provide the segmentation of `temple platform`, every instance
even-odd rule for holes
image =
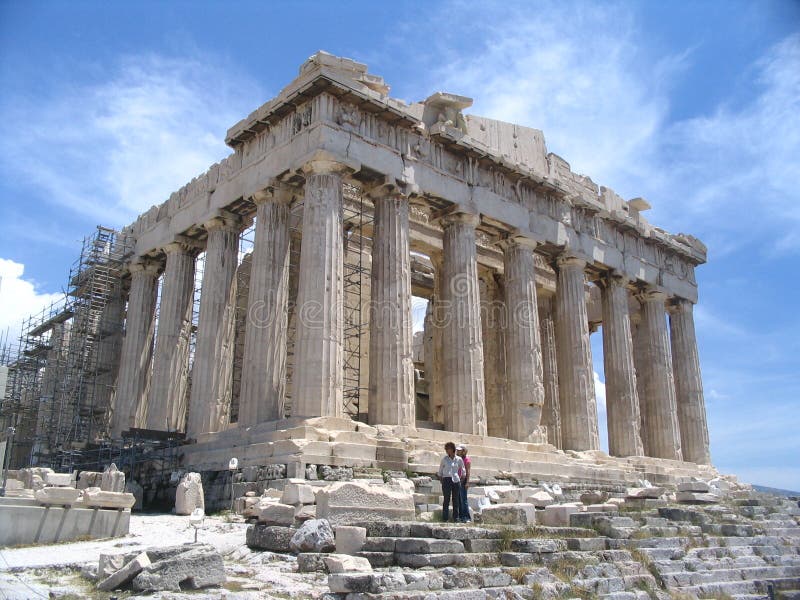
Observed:
[[[228,430],[203,435],[194,443],[183,447],[182,466],[199,471],[227,471],[230,458],[237,457],[239,468],[286,464],[286,477],[304,477],[307,465],[342,467],[369,467],[388,470],[409,471],[421,474],[435,474],[444,453],[444,444],[449,441],[466,444],[471,458],[473,476],[580,483],[634,486],[644,478],[655,484],[673,484],[684,478],[699,477],[707,480],[719,474],[713,466],[648,457],[612,457],[601,451],[562,451],[549,444],[522,443],[502,438],[462,434],[434,429],[385,426],[372,426],[346,418],[317,417],[304,419],[296,418],[267,422],[248,428],[232,426]]]

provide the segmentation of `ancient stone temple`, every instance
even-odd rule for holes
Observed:
[[[627,200],[571,170],[568,161],[547,151],[542,131],[466,113],[472,99],[440,91],[411,105],[389,96],[389,86],[360,63],[320,52],[301,65],[298,77],[271,100],[229,129],[225,140],[234,152],[122,231],[131,249],[123,265],[127,308],[108,435],[113,440],[132,428],[186,432],[183,462],[194,469],[224,470],[234,455],[242,466],[286,465],[286,476],[303,476],[308,465],[359,466],[434,472],[446,440],[468,442],[478,472],[618,482],[686,476],[712,470],[693,314],[698,295],[694,268],[706,261],[705,245],[690,235],[668,233],[645,220],[646,199]],[[590,337],[602,335],[610,457],[600,450]],[[413,336],[412,297],[428,300],[423,333]]]

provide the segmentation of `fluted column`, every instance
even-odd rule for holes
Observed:
[[[555,329],[555,304],[553,296],[548,295],[539,299],[538,303],[539,313],[540,337],[542,352],[544,398],[544,405],[542,417],[542,424],[546,427],[548,443],[558,448],[562,448],[561,433],[561,421],[560,417],[558,375]]]
[[[670,302],[669,309],[670,334],[678,418],[681,436],[683,459],[687,461],[702,464],[711,464],[706,413],[693,315],[693,304],[686,299],[676,298]]]
[[[167,256],[159,308],[158,325],[153,364],[152,382],[146,420],[147,429],[165,431],[184,431],[187,400],[189,346],[192,316],[195,267],[195,255],[192,247],[186,243],[176,242],[167,245],[164,249]]]
[[[412,353],[411,290],[411,272],[409,238],[409,216],[408,199],[399,194],[378,192],[374,197],[374,228],[372,250],[369,359],[369,394],[368,407],[370,424],[379,424],[415,427],[414,367]]]
[[[559,401],[561,421],[562,446],[566,450],[594,450],[599,448],[597,413],[585,293],[585,261],[574,256],[562,255],[557,262],[556,325],[557,357],[559,384]]]
[[[635,375],[642,378],[640,401],[640,409],[643,414],[643,426],[647,428],[648,454],[653,457],[678,460],[682,458],[670,345],[666,324],[665,303],[665,293],[654,291],[643,291],[639,297],[642,308],[640,329],[642,353],[641,360],[636,363],[642,369]]]
[[[341,416],[343,412],[343,287],[342,166],[332,162],[316,161],[305,166],[306,175],[302,241],[298,284],[297,321],[292,401],[293,416]]]
[[[443,358],[444,331],[446,315],[446,308],[444,304],[443,285],[444,276],[443,259],[441,255],[432,255],[431,260],[434,271],[434,292],[431,301],[433,305],[431,317],[432,336],[432,344],[433,350],[429,361],[426,355],[426,373],[430,362],[431,379],[429,381],[430,420],[434,422],[444,424],[444,381]]]
[[[540,429],[544,400],[543,372],[535,278],[535,269],[533,251],[536,245],[535,241],[522,238],[511,238],[501,243],[504,255],[504,266],[507,321],[505,340],[508,405],[510,409],[508,416],[508,437],[518,441],[537,441],[541,439]]]
[[[131,280],[125,324],[112,420],[111,433],[112,438],[118,439],[123,432],[133,427],[143,427],[146,413],[155,326],[154,314],[156,303],[159,265],[153,262],[143,261],[130,264]]]
[[[290,253],[290,210],[292,195],[290,188],[278,186],[258,193],[252,198],[257,207],[254,245],[250,269],[248,307],[247,311],[238,422],[240,427],[247,427],[262,422],[283,418],[286,386],[289,275]]]
[[[446,320],[443,343],[443,389],[445,430],[480,435],[487,435],[483,366],[484,362],[480,314],[480,304],[477,270],[475,228],[479,222],[478,215],[456,213],[443,217],[443,273],[442,289],[446,310]]]
[[[599,282],[602,293],[602,318],[604,362],[609,449],[609,453],[614,456],[638,456],[644,454],[640,433],[639,401],[636,384],[636,375],[633,356],[633,346],[628,305],[628,292],[625,279],[614,274],[606,274]]]
[[[493,270],[483,268],[479,273],[481,297],[481,324],[484,354],[485,395],[487,428],[488,436],[508,438],[508,413],[506,387],[505,346],[505,312],[504,287]]]
[[[208,233],[204,270],[202,282],[195,355],[192,371],[192,383],[187,422],[187,434],[191,439],[202,433],[218,431],[228,423],[232,388],[232,378],[236,289],[235,276],[238,265],[239,235],[239,219],[232,215],[216,217],[203,225]]]

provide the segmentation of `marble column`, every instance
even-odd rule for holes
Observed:
[[[430,363],[431,378],[429,384],[430,420],[436,423],[444,424],[444,383],[443,360],[444,331],[447,311],[444,303],[443,288],[444,271],[442,255],[436,255],[430,256],[434,272],[434,292],[430,301],[433,305],[431,319],[431,334],[433,351],[429,360],[426,355],[426,377],[428,367]]]
[[[224,428],[228,421],[232,389],[232,376],[234,341],[235,301],[235,278],[238,261],[240,219],[231,215],[215,217],[203,225],[208,233],[201,293],[195,355],[192,371],[192,382],[187,423],[187,437],[194,438],[201,433],[214,432]]]
[[[481,269],[479,273],[481,296],[481,324],[484,354],[485,395],[487,430],[488,436],[508,438],[508,400],[506,392],[505,337],[505,311],[504,286],[492,269]]]
[[[557,261],[556,328],[557,356],[562,443],[563,449],[581,451],[599,449],[599,441],[596,403],[585,293],[585,261],[571,255],[562,255]]]
[[[373,198],[375,210],[372,249],[369,358],[369,395],[368,399],[369,423],[415,427],[415,403],[414,368],[412,352],[411,287],[411,272],[409,238],[409,210],[407,198],[397,193],[378,192]]]
[[[166,263],[159,309],[158,324],[153,362],[152,382],[146,419],[146,427],[153,430],[166,431],[184,431],[187,403],[189,346],[192,321],[195,268],[195,249],[190,245],[179,241],[165,246]]]
[[[609,449],[609,453],[614,456],[639,456],[644,453],[640,433],[640,417],[628,303],[628,291],[625,278],[609,273],[602,277],[599,283],[602,294],[602,318],[604,362]]]
[[[669,303],[669,314],[671,346],[676,393],[677,409],[684,460],[700,464],[711,464],[706,413],[693,315],[693,304],[686,299],[676,298]]]
[[[542,423],[547,431],[547,442],[557,448],[562,448],[559,400],[558,374],[555,329],[555,302],[553,296],[547,295],[538,300],[540,332],[540,337],[542,352],[544,398],[544,405],[542,417]]]
[[[443,341],[443,389],[445,429],[449,431],[480,435],[487,435],[485,399],[483,345],[480,318],[480,302],[477,269],[475,228],[479,222],[478,214],[454,213],[443,218],[443,274],[442,288],[446,311],[446,319]]]
[[[149,389],[155,322],[154,318],[157,295],[159,263],[147,261],[141,261],[130,264],[131,281],[127,307],[124,333],[111,427],[111,437],[117,439],[121,437],[121,433],[133,427],[144,427]]]
[[[541,437],[540,429],[544,400],[543,369],[535,281],[535,269],[533,251],[536,245],[535,241],[522,238],[511,238],[500,243],[503,250],[507,320],[505,340],[508,405],[508,438],[519,441],[539,441]]]
[[[636,363],[642,368],[636,373],[637,379],[641,377],[640,409],[648,443],[648,456],[682,461],[682,458],[670,345],[666,323],[665,302],[665,294],[657,291],[647,290],[638,295],[641,306],[640,342],[642,350],[641,360]]]
[[[287,341],[290,255],[290,211],[292,196],[290,188],[274,187],[255,195],[253,199],[257,206],[254,245],[249,273],[249,290],[244,341],[244,349],[238,412],[239,427],[248,427],[259,423],[283,418],[287,375]]]
[[[343,413],[343,275],[342,182],[343,166],[326,160],[308,163],[304,169],[306,176],[298,291],[296,337],[292,400],[293,416],[311,417],[320,416],[340,417]]]

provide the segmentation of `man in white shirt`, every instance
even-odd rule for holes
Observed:
[[[438,475],[441,481],[443,496],[443,519],[445,522],[449,520],[449,503],[452,496],[453,514],[454,522],[458,522],[460,518],[460,511],[461,495],[460,493],[461,475],[465,468],[462,458],[456,455],[456,448],[454,442],[447,442],[445,445],[446,456],[441,459]]]

